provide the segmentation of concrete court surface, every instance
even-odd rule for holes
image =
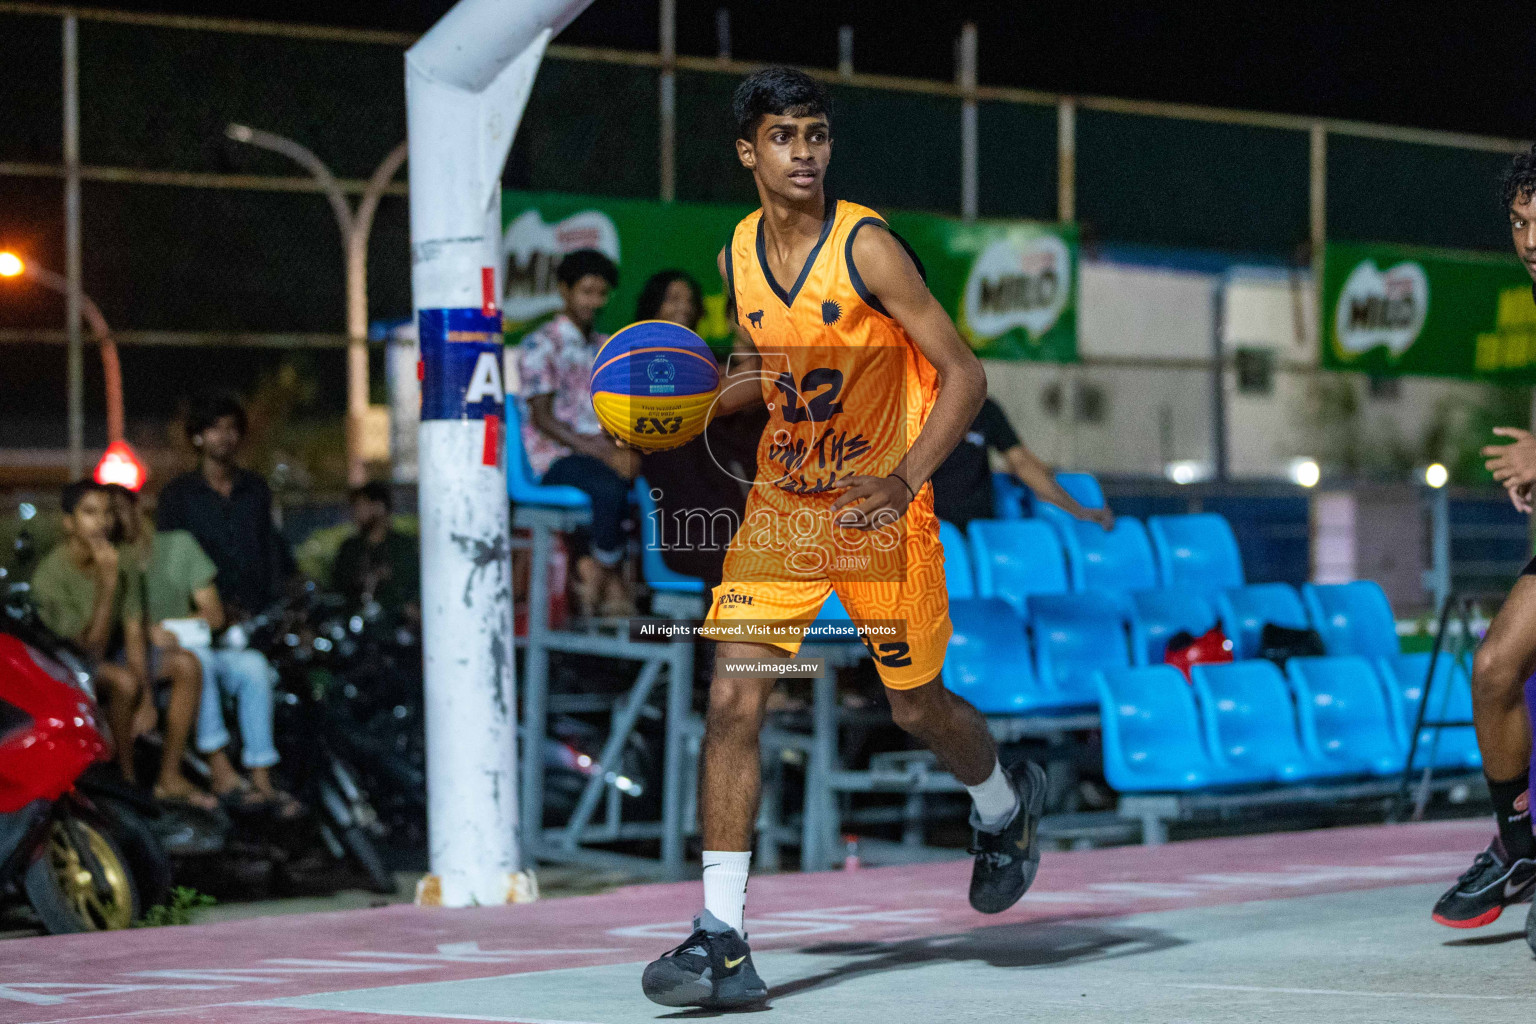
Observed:
[[[1479,931],[1457,932],[1430,923],[1429,906],[1491,834],[1482,821],[1340,829],[1047,855],[1035,888],[1017,908],[993,918],[973,913],[965,903],[966,861],[754,880],[748,910],[756,963],[771,987],[770,1008],[750,1016],[815,1024],[926,1024],[939,1021],[1387,1022],[1529,1021],[1536,1003],[1536,963],[1523,939],[1524,907]],[[0,1024],[138,1020],[176,1024],[384,1024],[460,1020],[547,1024],[619,1024],[721,1016],[653,1006],[638,991],[641,965],[685,935],[699,898],[698,883],[647,886],[514,907],[435,911],[404,906],[101,935],[22,939],[0,943]]]

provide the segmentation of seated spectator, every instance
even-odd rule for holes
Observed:
[[[351,512],[357,532],[342,542],[332,569],[331,588],[346,597],[354,606],[363,607],[376,602],[392,620],[404,620],[414,623],[420,620],[420,567],[418,545],[414,539],[394,529],[391,522],[392,498],[389,486],[380,482],[371,482],[354,489],[350,497]]]
[[[186,431],[199,456],[199,468],[172,479],[160,492],[156,519],[160,531],[187,530],[217,568],[216,584],[230,622],[238,622],[264,610],[281,598],[286,582],[296,574],[292,554],[274,527],[271,492],[263,477],[239,466],[236,460],[248,426],[245,411],[237,399],[229,395],[220,395],[198,402],[189,417]]]
[[[662,559],[673,571],[700,578],[711,588],[721,583],[724,555],[735,530],[743,520],[747,494],[755,475],[757,445],[769,415],[766,408],[754,407],[710,420],[704,435],[672,450],[642,453],[642,473],[654,493],[665,524]],[[680,270],[664,270],[652,276],[641,289],[634,320],[669,320],[695,331],[702,316],[701,288],[692,276]]]
[[[195,746],[208,763],[211,787],[221,803],[239,810],[269,810],[285,820],[302,815],[302,805],[274,785],[270,770],[280,760],[273,743],[273,669],[259,650],[215,647],[212,635],[225,627],[224,609],[214,581],[218,570],[187,531],[155,531],[139,509],[138,494],[121,487],[112,488],[124,540],[124,551],[143,580],[143,604],[152,659],[192,658],[199,667],[202,695]],[[227,750],[231,739],[225,722],[223,700],[227,694],[235,703],[241,741],[241,759],[251,778],[245,779],[235,770]]]
[[[196,658],[180,650],[149,659],[144,628],[142,577],[113,544],[121,535],[109,488],[87,479],[67,486],[62,495],[64,540],[39,563],[32,580],[32,594],[42,621],[55,632],[78,643],[96,662],[94,676],[101,685],[123,778],[135,783],[134,746],[137,737],[153,729],[157,718],[149,682],[163,678],[170,681],[170,698],[162,731],[162,754],[159,774],[152,791],[157,799],[213,809],[218,802],[198,789],[181,773],[181,762],[198,708],[202,687],[201,670]],[[121,650],[121,665],[109,660],[109,654]]]
[[[1058,506],[1078,520],[1098,523],[1105,530],[1113,529],[1115,515],[1107,508],[1085,508],[1057,483],[1051,470],[1021,442],[1001,408],[989,396],[966,434],[931,477],[937,517],[964,529],[972,519],[992,518],[994,514],[994,490],[988,453],[989,448],[1002,454],[1011,472],[1030,489],[1037,498]]]
[[[556,270],[563,311],[524,338],[517,351],[523,413],[523,439],[533,473],[541,475],[543,484],[576,486],[591,498],[592,512],[588,552],[578,549],[573,591],[580,614],[629,615],[635,610],[618,571],[626,550],[622,527],[629,507],[630,482],[640,469],[637,454],[619,446],[602,431],[591,402],[590,381],[593,359],[605,336],[594,333],[593,326],[619,276],[613,261],[593,249],[567,253]]]

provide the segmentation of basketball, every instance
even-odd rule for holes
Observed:
[[[653,320],[634,323],[616,332],[603,344],[594,360],[591,382],[591,397],[599,421],[612,435],[641,450],[658,451],[678,447],[702,433],[719,385],[718,363],[706,343],[697,335],[681,325],[667,321]]]

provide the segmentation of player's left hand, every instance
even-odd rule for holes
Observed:
[[[832,504],[835,524],[845,528],[864,530],[879,529],[897,522],[905,512],[913,497],[906,484],[894,476],[880,477],[855,475],[838,482],[831,489],[844,491]],[[858,501],[856,506],[848,507]]]

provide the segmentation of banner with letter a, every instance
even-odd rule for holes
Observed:
[[[1476,379],[1510,385],[1536,383],[1536,310],[1530,277],[1514,256],[1376,244],[1331,242],[1327,245],[1321,295],[1322,365],[1326,369],[1359,371],[1379,375],[1415,375]]]

